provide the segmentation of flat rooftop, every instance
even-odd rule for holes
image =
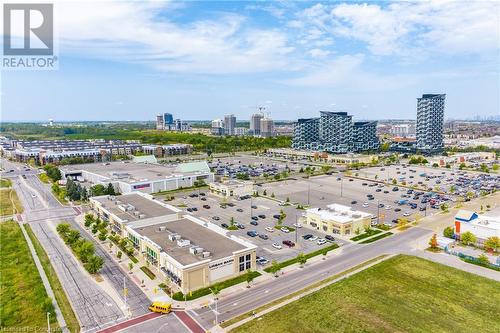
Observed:
[[[198,168],[190,168],[186,167],[178,169],[181,166],[192,165],[188,163],[182,164],[175,166],[170,165],[135,163],[131,161],[126,163],[122,162],[94,163],[72,165],[61,167],[62,170],[66,173],[70,173],[74,171],[79,171],[83,170],[92,173],[109,178],[109,180],[119,180],[125,182],[132,183],[144,181],[151,181],[169,178],[178,175],[183,175],[196,174],[196,173],[209,171],[208,165],[204,171],[201,164]]]
[[[338,204],[332,204],[328,205],[326,209],[320,208],[315,208],[307,209],[306,212],[320,215],[322,220],[329,220],[334,221],[340,223],[346,223],[371,216],[371,214],[365,212],[353,210],[352,211],[351,207]]]
[[[176,213],[175,211],[168,208],[153,200],[145,198],[137,193],[128,194],[117,196],[109,196],[93,197],[93,199],[99,202],[102,206],[105,209],[114,215],[123,220],[131,221],[168,215]]]
[[[246,249],[246,247],[224,235],[220,234],[186,218],[147,226],[138,226],[133,229],[140,234],[148,238],[161,247],[163,251],[183,265],[190,265],[208,259],[215,260],[230,256],[236,251]],[[177,244],[177,241],[170,241],[168,237],[171,233],[180,235],[182,239],[190,241],[190,245],[182,247]],[[203,251],[208,251],[212,254],[206,258],[202,258],[201,255],[195,255],[190,253],[190,247],[198,247],[203,248]]]

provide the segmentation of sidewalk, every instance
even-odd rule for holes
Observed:
[[[45,272],[31,240],[24,227],[24,224],[19,223],[19,225],[30,250],[31,255],[33,258],[42,281],[47,293],[48,297],[50,297],[56,314],[57,320],[62,331],[66,333],[69,333],[66,323],[56,299],[53,291],[49,281]]]

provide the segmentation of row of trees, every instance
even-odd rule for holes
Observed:
[[[70,225],[65,223],[57,225],[57,231],[66,244],[71,248],[78,258],[83,264],[85,268],[89,273],[94,274],[101,270],[103,266],[104,262],[103,258],[99,256],[95,255],[95,249],[94,244],[90,241],[81,237],[79,230],[72,229]]]
[[[486,239],[483,244],[483,248],[486,250],[496,252],[500,249],[500,237],[493,236]],[[472,232],[468,231],[460,234],[460,242],[464,245],[475,245],[477,242],[477,238]],[[456,237],[453,227],[449,226],[443,230],[443,236],[448,238],[455,239]]]

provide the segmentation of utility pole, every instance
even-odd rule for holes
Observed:
[[[47,312],[47,332],[51,333],[50,332],[50,312]]]

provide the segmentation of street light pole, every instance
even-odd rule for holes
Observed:
[[[51,333],[50,332],[50,312],[47,312],[47,332]]]

